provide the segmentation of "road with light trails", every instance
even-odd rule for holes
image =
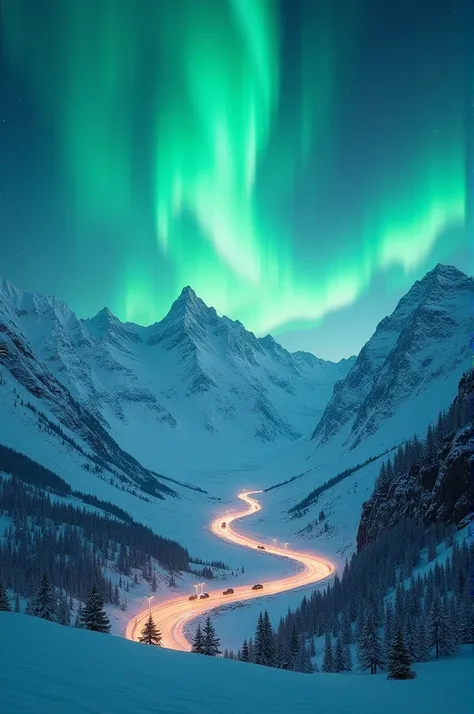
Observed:
[[[290,559],[302,565],[302,570],[294,575],[269,582],[261,581],[264,589],[255,591],[251,589],[253,584],[234,587],[234,593],[230,595],[223,595],[223,590],[230,586],[226,583],[215,590],[209,590],[209,598],[190,601],[188,595],[173,598],[151,607],[151,613],[162,634],[162,647],[183,651],[191,651],[191,645],[184,635],[184,627],[193,619],[209,611],[233,602],[248,600],[284,592],[320,581],[331,575],[335,570],[335,566],[329,561],[311,553],[301,552],[282,547],[265,545],[265,551],[259,550],[257,546],[264,544],[259,541],[237,532],[230,525],[236,521],[247,517],[261,510],[262,506],[252,495],[263,491],[242,492],[238,497],[248,506],[244,510],[221,516],[212,522],[211,529],[214,534],[234,544],[256,550],[263,556],[267,553]],[[144,625],[150,614],[150,608],[146,607],[128,623],[125,633],[126,638],[137,641]],[[226,527],[222,529],[222,522],[226,522]]]

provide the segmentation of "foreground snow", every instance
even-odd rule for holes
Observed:
[[[68,711],[78,714],[152,714],[188,714],[198,709],[229,714],[285,714],[291,710],[302,714],[320,712],[327,714],[376,714],[383,708],[384,714],[417,714],[421,711],[443,714],[449,711],[467,711],[470,698],[473,650],[466,648],[458,656],[417,667],[418,679],[405,682],[390,682],[382,675],[376,677],[326,674],[304,675],[224,660],[146,647],[114,637],[64,627],[26,616],[1,612],[0,617],[1,646],[0,659],[0,686],[3,714],[39,714],[46,711],[50,714],[63,714]]]

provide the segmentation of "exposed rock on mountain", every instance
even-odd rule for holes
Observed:
[[[428,523],[440,522],[458,525],[472,511],[473,497],[474,436],[474,370],[463,376],[459,384],[458,393],[448,413],[440,416],[436,428],[430,427],[425,442],[422,447],[423,456],[414,459],[407,470],[400,468],[382,473],[377,480],[374,492],[369,500],[364,503],[357,538],[358,551],[362,549],[370,542],[374,541],[381,532],[390,528],[406,517]]]

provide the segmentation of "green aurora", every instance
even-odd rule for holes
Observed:
[[[463,118],[454,108],[461,98],[454,81],[445,114],[437,112],[436,83],[450,78],[430,77],[434,92],[414,103],[412,127],[410,102],[431,73],[414,72],[413,87],[395,87],[399,101],[380,109],[380,121],[387,119],[387,131],[377,134],[377,161],[370,157],[370,131],[358,131],[353,159],[349,150],[353,113],[362,116],[365,101],[348,99],[349,89],[363,85],[365,24],[377,3],[373,0],[345,0],[344,14],[333,0],[169,0],[4,0],[1,30],[6,60],[31,91],[39,113],[54,137],[55,159],[67,190],[74,226],[74,255],[79,274],[84,274],[103,232],[104,251],[113,255],[109,272],[103,271],[110,307],[121,319],[147,324],[162,317],[184,285],[191,285],[206,302],[259,334],[312,325],[332,311],[351,305],[369,290],[374,277],[386,274],[403,285],[438,256],[447,257],[464,242],[465,182]],[[84,315],[94,306],[94,288],[90,286],[72,302]],[[412,72],[407,62],[399,71],[408,79]]]

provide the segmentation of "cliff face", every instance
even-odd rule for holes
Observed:
[[[421,520],[428,524],[438,522],[458,524],[470,513],[473,507],[474,429],[473,419],[474,409],[474,370],[461,379],[458,392],[450,411],[457,415],[462,424],[439,443],[433,453],[429,453],[412,463],[408,470],[395,476],[387,482],[377,484],[371,497],[363,506],[357,537],[357,545],[358,551],[362,550],[368,543],[374,541],[381,532],[391,527],[405,517]]]

